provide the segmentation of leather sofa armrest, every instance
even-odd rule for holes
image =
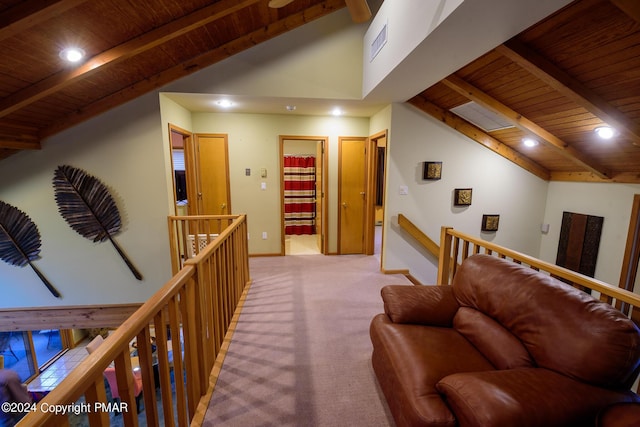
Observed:
[[[435,326],[452,327],[453,318],[459,307],[451,286],[422,286],[388,285],[381,290],[385,313],[395,323],[402,323],[421,324]]]
[[[618,391],[601,388],[578,381],[550,370],[539,368],[518,368],[516,369],[452,374],[442,379],[436,384],[436,388],[444,397],[460,425],[492,427],[513,426],[525,427],[552,426],[579,426],[594,425],[598,413],[604,408],[616,402],[627,402],[636,400],[638,396],[629,391]]]

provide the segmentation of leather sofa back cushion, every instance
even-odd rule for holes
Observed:
[[[629,387],[635,378],[640,361],[640,330],[628,319],[617,310],[585,293],[555,279],[524,266],[489,255],[479,254],[466,258],[453,279],[454,294],[460,305],[473,308],[492,318],[519,339],[533,359],[536,365],[559,372],[579,380],[609,388]]]
[[[454,296],[451,286],[425,286],[403,285],[388,285],[382,288],[381,293],[384,304],[384,311],[394,323],[400,323],[423,324],[433,326],[451,327],[453,318],[459,306]]]
[[[533,362],[524,345],[520,342],[518,338],[494,320],[475,309],[467,307],[463,307],[459,309],[454,318],[453,327],[470,341],[492,364],[497,369],[511,369],[521,367],[533,367]]]

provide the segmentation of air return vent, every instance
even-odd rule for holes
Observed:
[[[502,129],[513,128],[514,126],[508,121],[492,111],[472,101],[451,109],[450,111],[484,130],[486,132],[496,131]]]
[[[371,44],[370,51],[370,63],[382,49],[387,41],[387,24],[385,24]]]

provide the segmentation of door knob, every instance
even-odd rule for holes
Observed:
[[[347,207],[347,203],[345,202],[342,203],[343,208],[346,208]]]

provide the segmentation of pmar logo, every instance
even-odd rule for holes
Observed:
[[[129,406],[127,402],[110,402],[106,403],[102,402],[95,402],[94,407],[94,412],[117,412],[121,413],[128,412]]]

